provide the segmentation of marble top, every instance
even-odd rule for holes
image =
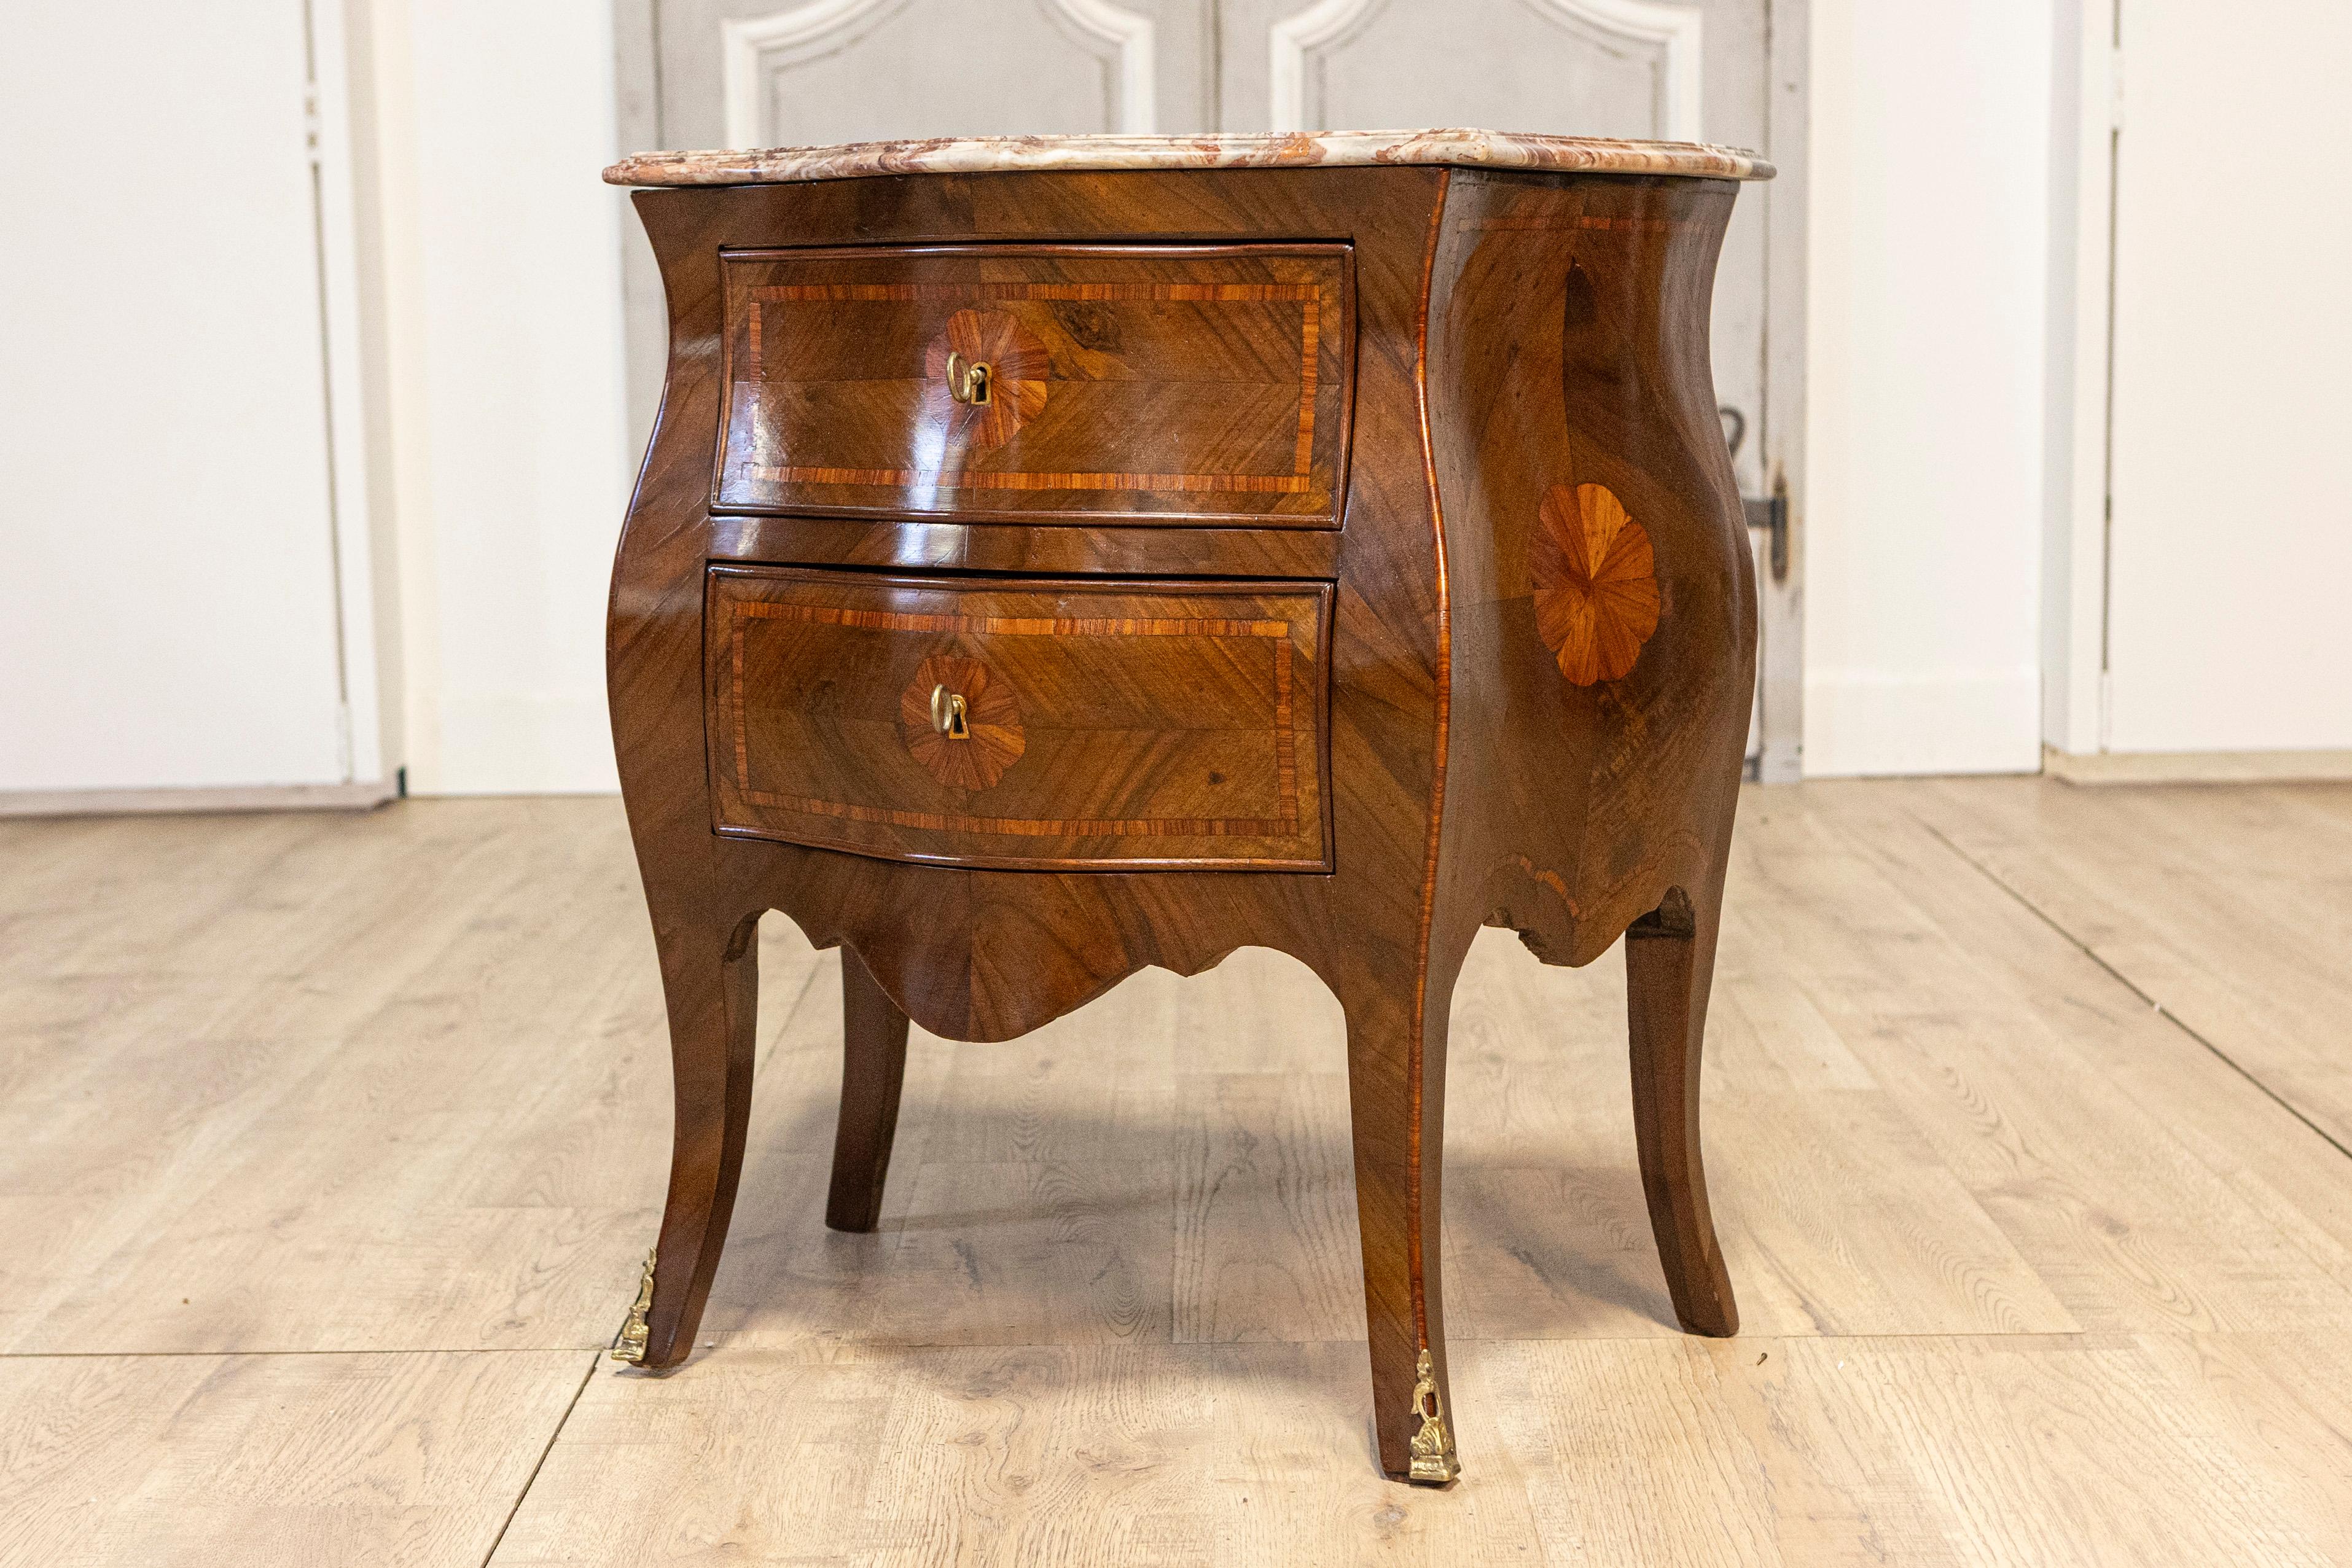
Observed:
[[[604,170],[604,181],[625,186],[745,185],[915,173],[1029,170],[1105,171],[1374,165],[1456,165],[1563,172],[1663,175],[1759,180],[1772,178],[1774,166],[1749,152],[1706,144],[1528,134],[1466,129],[1158,136],[1118,134],[929,139],[757,151],[663,152],[636,154]]]

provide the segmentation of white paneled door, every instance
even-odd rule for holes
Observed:
[[[339,141],[313,114],[313,44],[340,45],[340,28],[312,29],[301,0],[223,5],[118,0],[114,4],[10,6],[0,57],[0,142],[46,150],[14,169],[0,269],[0,810],[64,794],[346,786],[383,775],[373,711],[373,656],[350,657],[349,637],[366,638],[365,562],[338,550],[334,456],[339,426],[325,343],[331,316],[351,305],[323,283],[350,256],[322,250],[322,234],[349,232],[324,208],[316,146]],[[353,684],[365,683],[365,733],[352,733]]]
[[[2343,295],[2352,267],[2352,228],[2328,155],[2346,126],[2342,76],[2352,57],[2352,8],[2339,0],[2252,0],[2231,5],[2124,2],[2120,8],[2121,87],[2115,157],[2110,509],[2103,648],[2108,689],[2097,749],[2116,753],[2337,753],[2320,771],[2340,774],[2352,761],[2352,466],[2346,435],[2352,428],[2352,316]]]
[[[1742,191],[1718,275],[1713,328],[1717,392],[1746,429],[1735,466],[1751,496],[1785,486],[1801,517],[1804,0],[618,0],[625,143],[651,147],[767,146],[950,134],[1471,126],[1530,131],[1726,141],[1765,151],[1783,170],[1780,182]],[[1799,764],[1798,551],[1759,560],[1764,592],[1759,763],[1766,778],[1795,778]],[[640,240],[630,240],[633,399],[642,434],[657,394],[662,355],[660,289]]]

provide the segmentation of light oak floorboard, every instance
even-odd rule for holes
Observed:
[[[2022,899],[2042,912],[2124,978],[2282,1096],[2342,1145],[2352,1145],[2352,964],[2345,960],[2352,925],[2352,787],[2332,784],[2142,787],[2091,791],[2007,779],[1999,789],[1941,785],[1920,790],[1911,808]]]
[[[244,844],[250,864],[209,849],[210,874],[188,878],[170,853],[194,825],[119,822],[110,869],[82,888],[45,884],[18,914],[34,939],[6,956],[0,993],[36,1030],[0,1106],[0,1194],[33,1214],[36,1241],[0,1267],[0,1349],[112,1353],[586,1347],[610,1336],[613,1279],[625,1276],[654,1216],[667,1129],[658,987],[643,958],[649,941],[616,811],[604,802],[472,802],[397,810],[362,820],[215,818],[212,837]],[[132,874],[152,854],[156,885]]]
[[[588,1370],[582,1352],[509,1354],[0,1357],[0,1563],[60,1568],[233,1564],[241,1567],[478,1563],[486,1559]]]
[[[1359,1400],[1362,1352],[1351,1343],[730,1351],[660,1380],[617,1372],[592,1380],[494,1559],[510,1564],[717,1562],[836,1563],[1598,1563],[2322,1564],[2346,1561],[2347,1441],[2341,1391],[2299,1387],[2295,1370],[2345,1371],[2341,1338],[2286,1335],[2010,1336],[1462,1341],[1454,1356],[1456,1396],[1480,1420],[1463,1446],[1467,1481],[1443,1493],[1402,1489],[1376,1477]]]
[[[1457,990],[1451,1044],[1444,1253],[1464,1483],[1438,1495],[1381,1481],[1371,1458],[1340,1009],[1296,960],[1251,949],[1190,980],[1151,971],[1019,1042],[973,1047],[914,1034],[894,1166],[876,1234],[841,1237],[821,1224],[840,1061],[837,964],[776,916],[763,926],[760,1068],[741,1196],[695,1360],[663,1379],[587,1364],[625,1308],[657,1217],[669,1125],[661,995],[625,830],[612,800],[412,802],[362,819],[281,817],[0,823],[0,1562],[274,1560],[496,1563],[2352,1563],[2352,1160],[2325,1137],[2352,1028],[2352,789],[2083,790],[2033,779],[1817,785],[1748,793],[1735,852],[1706,1063],[1706,1156],[1746,1333],[1706,1343],[1675,1330],[1633,1156],[1621,956],[1573,972],[1538,967],[1506,932],[1482,935]]]

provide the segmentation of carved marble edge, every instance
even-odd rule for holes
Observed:
[[[1440,130],[1153,136],[1119,134],[929,139],[757,151],[659,152],[633,155],[604,171],[607,183],[637,187],[765,184],[917,173],[1041,170],[1082,171],[1268,168],[1391,164],[1483,166],[1522,171],[1760,180],[1773,178],[1775,167],[1752,152],[1716,145],[1444,129]]]

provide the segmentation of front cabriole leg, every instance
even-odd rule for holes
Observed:
[[[656,893],[656,924],[671,1033],[675,1111],[672,1167],[659,1242],[647,1258],[637,1295],[610,1353],[615,1359],[651,1369],[675,1367],[689,1353],[723,1249],[744,1154],[753,1071],[757,984],[756,916],[717,922],[692,905],[671,913]]]
[[[1390,1475],[1423,1484],[1444,1484],[1460,1474],[1450,1415],[1443,1318],[1440,1222],[1446,1024],[1455,964],[1404,964],[1385,982],[1368,980],[1342,999],[1347,1019],[1351,1124],[1378,1445],[1381,1467]]]

